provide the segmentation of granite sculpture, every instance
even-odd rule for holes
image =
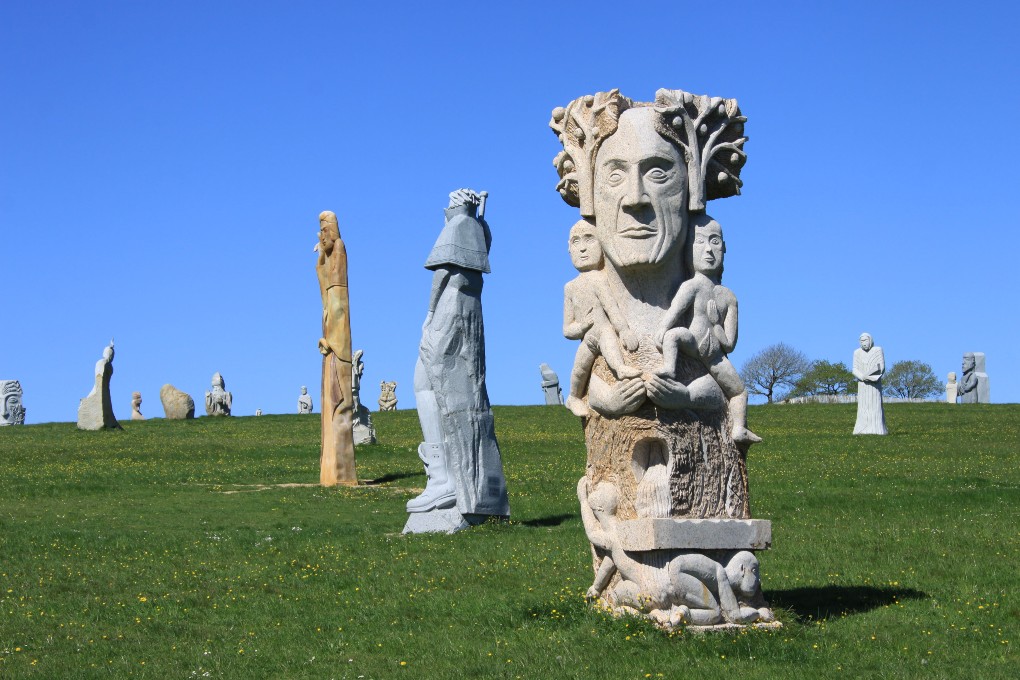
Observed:
[[[948,380],[946,386],[946,403],[957,404],[959,384],[957,382],[957,377],[955,372],[948,372]]]
[[[176,388],[171,384],[164,384],[160,390],[160,399],[167,419],[176,420],[194,419],[195,415],[195,403],[192,397],[186,393]]]
[[[562,394],[557,374],[547,364],[541,363],[540,368],[542,379],[541,385],[543,392],[546,405],[554,405],[558,406],[563,404]]]
[[[885,371],[884,353],[881,347],[875,346],[871,335],[863,332],[859,338],[860,348],[854,351],[852,374],[858,379],[857,418],[853,434],[864,434],[887,435],[887,429],[885,424],[882,397],[882,386],[881,379]]]
[[[323,211],[319,216],[320,226],[318,236],[316,270],[323,306],[322,335],[317,344],[323,359],[321,405],[321,433],[320,484],[327,486],[341,485],[357,486],[357,479],[353,433],[354,408],[352,391],[353,377],[347,255],[345,246],[340,234],[336,215],[331,211]]]
[[[113,372],[114,343],[112,339],[110,343],[104,350],[102,357],[95,365],[93,388],[88,395],[80,401],[77,418],[77,428],[84,430],[122,429],[114,415],[110,393],[110,383]]]
[[[378,400],[379,411],[396,411],[398,401],[395,392],[397,385],[397,381],[381,381],[380,386],[380,396]]]
[[[142,402],[142,398],[140,392],[132,392],[131,413],[131,420],[136,421],[146,420],[140,411],[140,406]]]
[[[205,407],[207,415],[212,416],[231,416],[232,394],[225,390],[225,381],[220,373],[216,372],[212,378],[212,389],[205,392]]]
[[[311,396],[308,394],[306,386],[301,386],[301,394],[298,400],[298,414],[311,414],[313,411],[313,404]]]
[[[356,350],[353,356],[352,389],[354,408],[353,436],[355,445],[376,443],[376,434],[369,409],[360,401],[360,382],[364,369],[364,364],[362,360],[363,350]]]
[[[721,226],[704,212],[708,200],[740,194],[745,120],[735,100],[661,89],[653,102],[634,102],[614,90],[579,98],[553,111],[550,125],[564,149],[553,160],[560,179],[557,189],[567,204],[579,208],[581,220],[572,226],[567,247],[579,275],[564,288],[564,335],[581,341],[573,367],[567,406],[582,419],[587,451],[586,473],[577,486],[586,533],[592,547],[595,578],[587,594],[615,612],[646,616],[662,627],[697,626],[777,625],[763,597],[755,552],[771,545],[771,522],[750,518],[745,452],[760,439],[746,427],[746,390],[727,358],[737,341],[737,299],[721,282],[724,247]]]
[[[961,403],[990,403],[990,393],[987,374],[985,370],[985,354],[981,352],[968,352],[963,355],[962,378],[959,386]]]
[[[26,410],[23,404],[23,391],[19,380],[0,380],[0,426],[15,425],[23,425],[25,421]]]
[[[484,216],[487,193],[462,189],[451,192],[445,225],[424,265],[434,272],[428,312],[423,328],[414,380],[415,397],[424,440],[417,448],[428,478],[424,492],[407,503],[408,519],[403,533],[451,532],[479,523],[489,516],[508,517],[510,512],[502,463],[485,382],[484,332],[481,299],[484,273],[490,273],[488,255],[492,237]]]
[[[263,415],[262,409],[258,408],[260,409],[256,409],[254,416],[259,417]]]

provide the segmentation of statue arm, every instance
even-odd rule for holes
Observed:
[[[670,306],[662,318],[657,328],[655,338],[657,342],[661,345],[662,340],[668,330],[678,326],[681,315],[689,309],[695,298],[695,290],[689,281],[682,283]]]
[[[434,272],[429,302],[428,312],[424,327],[428,327],[430,323],[446,288],[452,273],[448,267],[439,267]]]
[[[596,297],[605,315],[625,347],[630,351],[636,351],[639,345],[639,338],[630,327],[620,310],[615,300],[606,288],[605,278],[599,280],[595,288]]]
[[[571,293],[571,285],[569,282],[564,289],[564,314],[563,333],[566,338],[576,340],[583,338],[585,334],[592,324],[585,322],[591,320],[580,319],[576,318],[576,304],[573,296]]]
[[[725,289],[725,315],[721,324],[717,324],[713,326],[713,331],[724,353],[728,355],[733,351],[737,342],[738,332],[738,307],[736,298],[729,289]]]

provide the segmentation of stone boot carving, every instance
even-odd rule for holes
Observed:
[[[424,464],[427,477],[426,487],[422,494],[407,502],[406,508],[409,513],[421,512],[452,507],[456,504],[456,495],[455,488],[447,470],[445,449],[442,444],[429,444],[424,442],[418,446],[418,455]]]

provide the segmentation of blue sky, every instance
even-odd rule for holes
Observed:
[[[447,194],[460,186],[488,191],[493,244],[484,296],[490,398],[496,404],[541,403],[539,364],[547,361],[566,381],[576,344],[561,337],[563,284],[575,275],[566,252],[567,231],[578,215],[555,193],[557,140],[547,126],[551,109],[578,96],[616,87],[632,99],[649,101],[660,86],[737,99],[748,118],[744,194],[708,205],[727,236],[726,283],[741,300],[740,343],[731,358],[738,365],[766,345],[784,340],[814,359],[850,361],[860,331],[871,331],[890,363],[911,358],[928,362],[940,377],[959,368],[963,351],[986,351],[993,402],[1020,401],[1018,214],[1019,171],[1017,10],[1012,3],[542,3],[420,3],[376,9],[359,2],[0,2],[0,254],[7,293],[0,326],[0,378],[22,380],[29,422],[71,421],[92,383],[92,367],[112,335],[118,346],[112,388],[117,416],[128,418],[131,391],[142,391],[146,416],[163,416],[157,390],[168,381],[200,399],[215,371],[223,373],[238,415],[294,412],[302,384],[319,400],[321,305],[313,268],[318,212],[335,210],[349,254],[354,347],[365,349],[364,402],[374,406],[379,380],[397,380],[400,407],[413,407],[412,374],[431,281],[422,264],[442,226]]]

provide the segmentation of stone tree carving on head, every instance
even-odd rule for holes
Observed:
[[[758,569],[752,550],[766,548],[765,542],[722,539],[703,518],[733,523],[761,537],[771,530],[767,521],[750,519],[745,458],[747,448],[760,439],[745,426],[747,391],[728,358],[738,339],[736,295],[721,285],[724,246],[721,226],[704,213],[707,201],[741,193],[745,118],[734,99],[693,95],[682,90],[660,89],[653,102],[635,102],[614,90],[581,97],[553,110],[550,126],[563,147],[553,161],[560,179],[556,188],[567,204],[578,208],[583,219],[570,230],[570,254],[580,275],[565,287],[564,335],[582,341],[576,356],[567,406],[583,419],[588,459],[582,489],[612,489],[612,510],[585,524],[593,547],[596,581],[590,594],[615,608],[651,616],[661,625],[745,623],[772,618],[756,580],[748,589],[732,588],[722,575],[737,549],[743,567]],[[581,494],[582,512],[591,515]]]

